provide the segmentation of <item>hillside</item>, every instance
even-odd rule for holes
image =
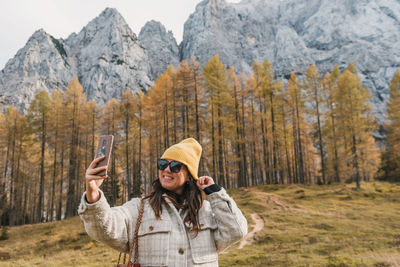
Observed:
[[[220,255],[220,266],[361,266],[372,266],[379,267],[400,266],[400,184],[393,184],[375,182],[363,184],[361,191],[356,191],[353,184],[324,186],[282,185],[270,185],[231,190],[230,193],[244,212],[249,221],[250,231],[253,224],[249,214],[255,213],[260,214],[266,225],[260,232],[256,233],[254,242],[238,250],[239,244],[235,244]],[[61,222],[13,227],[8,230],[10,238],[0,242],[0,266],[111,266],[117,257],[118,253],[91,239],[87,236],[78,216]],[[10,260],[1,259],[6,253],[10,255]]]

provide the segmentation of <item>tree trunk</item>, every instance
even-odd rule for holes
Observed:
[[[320,118],[319,107],[318,90],[319,89],[315,88],[315,100],[316,104],[317,120],[317,127],[319,141],[320,151],[321,163],[321,167],[323,183],[326,184],[325,166],[324,151],[322,139],[322,134]]]
[[[216,181],[214,181],[218,184],[220,183],[219,178],[217,175],[216,167],[217,163],[216,154],[216,144],[215,131],[214,112],[214,107],[213,100],[211,97],[211,121],[212,119],[211,126],[212,145],[212,152],[213,170],[213,177],[215,177]]]
[[[72,130],[69,156],[68,179],[68,186],[67,199],[65,215],[64,217],[67,218],[73,216],[75,212],[76,207],[74,205],[74,194],[75,184],[76,162],[76,155],[77,137],[76,133],[77,133],[76,125],[77,107],[75,101],[74,102],[72,118]]]
[[[222,134],[222,123],[221,119],[222,113],[221,108],[218,104],[217,111],[217,119],[218,139],[218,164],[219,182],[223,188],[224,187],[226,186],[224,173],[223,160],[223,153]]]
[[[130,175],[129,156],[129,114],[126,114],[125,121],[125,146],[126,164],[126,177],[127,183],[128,189],[127,187],[128,194],[128,198],[130,198],[132,191],[131,179]]]
[[[40,184],[39,196],[39,200],[37,210],[37,215],[39,222],[42,222],[44,218],[43,218],[44,198],[44,181],[45,177],[44,164],[46,136],[46,129],[44,113],[42,113],[42,118],[41,129],[42,133],[41,144],[41,153],[40,174],[40,179],[39,186]]]
[[[269,162],[268,147],[269,147],[268,143],[267,134],[268,134],[266,125],[265,127],[264,124],[264,118],[266,115],[265,111],[263,111],[261,99],[259,96],[259,106],[261,129],[261,134],[263,146],[263,161],[265,165],[264,166],[262,173],[263,180],[263,184],[271,184],[271,179],[270,175],[271,171]]]
[[[272,146],[273,152],[272,150],[273,160],[273,171],[274,183],[279,183],[280,178],[278,173],[277,162],[277,148],[275,122],[274,105],[273,96],[273,92],[271,91],[269,95],[270,95],[270,110],[271,116],[272,136]]]
[[[58,132],[58,121],[57,119],[55,135],[54,152],[53,171],[52,190],[51,206],[50,211],[50,221],[53,221],[54,208],[55,198],[55,188],[56,182],[57,164],[57,150]]]
[[[336,128],[335,123],[333,102],[331,100],[330,106],[331,110],[331,114],[332,130],[333,137],[334,151],[334,166],[335,176],[335,180],[338,184],[340,182],[339,165],[338,156],[337,141],[336,132]]]
[[[61,220],[62,216],[63,192],[63,180],[64,154],[64,142],[62,142],[61,156],[60,163],[60,182],[59,199],[59,203],[57,213],[57,220]]]

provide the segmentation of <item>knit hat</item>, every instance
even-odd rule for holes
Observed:
[[[187,138],[177,144],[173,145],[166,150],[160,159],[166,159],[178,161],[186,165],[190,173],[195,180],[198,180],[198,171],[199,163],[202,151],[202,146],[193,138]]]

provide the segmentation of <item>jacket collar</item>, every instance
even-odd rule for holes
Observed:
[[[179,210],[179,212],[171,201],[166,193],[165,193],[161,196],[163,196],[166,202],[169,206],[176,216],[178,216],[182,218],[185,218],[188,212],[187,208],[185,211]],[[187,203],[185,199],[183,204]],[[183,211],[183,215],[182,214]]]

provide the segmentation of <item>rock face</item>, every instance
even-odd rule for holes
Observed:
[[[179,48],[175,39],[171,31],[167,32],[164,26],[159,22],[153,20],[146,23],[141,30],[138,37],[140,42],[146,50],[148,57],[150,67],[150,71],[149,75],[152,80],[154,80],[161,75],[164,70],[170,65],[178,66],[180,61]]]
[[[132,91],[145,90],[152,84],[148,76],[149,68],[145,50],[140,44],[136,36],[132,31],[123,18],[115,9],[106,8],[98,17],[93,20],[77,34],[71,34],[65,42],[66,51],[80,81],[89,99],[95,99],[101,104],[112,98],[119,98],[122,93],[129,88]]]
[[[205,0],[198,4],[195,11],[185,23],[183,40],[181,46],[183,60],[193,56],[203,64],[216,54],[219,54],[221,61],[247,73],[251,72],[251,64],[256,60],[261,62],[268,58],[273,64],[277,77],[283,77],[293,72],[303,74],[310,64],[315,64],[321,72],[330,71],[336,63],[342,69],[351,61],[355,62],[365,86],[369,88],[373,97],[372,102],[378,120],[383,120],[390,81],[396,69],[400,68],[400,2],[396,0],[294,0],[242,0],[239,4],[227,3],[223,0]]]
[[[67,56],[61,42],[55,39],[42,30],[37,30],[30,38],[24,48],[20,49],[17,53],[15,57],[8,61],[5,67],[0,74],[0,105],[14,105],[24,111],[28,106],[30,102],[38,92],[44,89],[65,87],[68,82],[72,79],[73,73],[71,65],[68,61]]]
[[[146,90],[151,86],[152,82],[148,75],[149,71],[149,66],[145,49],[141,46],[136,36],[116,9],[106,8],[98,17],[93,20],[77,34],[73,33],[65,40],[57,40],[42,30],[35,32],[24,47],[18,51],[17,55],[8,62],[0,74],[0,104],[18,106],[23,112],[28,107],[30,102],[37,93],[42,90],[65,89],[73,77],[78,77],[89,99],[94,99],[100,104],[104,104],[110,98],[118,98],[127,88],[133,91]]]
[[[256,60],[260,62],[269,59],[273,64],[276,77],[286,77],[292,72],[303,74],[310,64],[316,64],[320,72],[330,71],[336,63],[343,69],[351,61],[355,62],[364,85],[369,88],[373,97],[371,101],[378,120],[383,122],[390,81],[395,72],[400,66],[400,1],[393,0],[243,0],[239,3],[228,3],[223,0],[203,0],[197,6],[184,25],[183,40],[179,48],[171,32],[167,32],[159,22],[151,21],[144,25],[138,39],[121,16],[115,9],[107,8],[77,34],[72,34],[65,40],[58,40],[41,30],[34,33],[25,46],[6,65],[0,74],[0,107],[12,104],[24,110],[38,91],[45,89],[50,91],[56,88],[65,89],[72,77],[77,76],[89,98],[94,99],[101,104],[113,97],[118,98],[127,88],[133,91],[146,90],[169,64],[177,65],[181,59],[189,59],[192,55],[203,64],[218,53],[221,61],[228,66],[234,66],[237,71],[251,72],[251,65]]]

